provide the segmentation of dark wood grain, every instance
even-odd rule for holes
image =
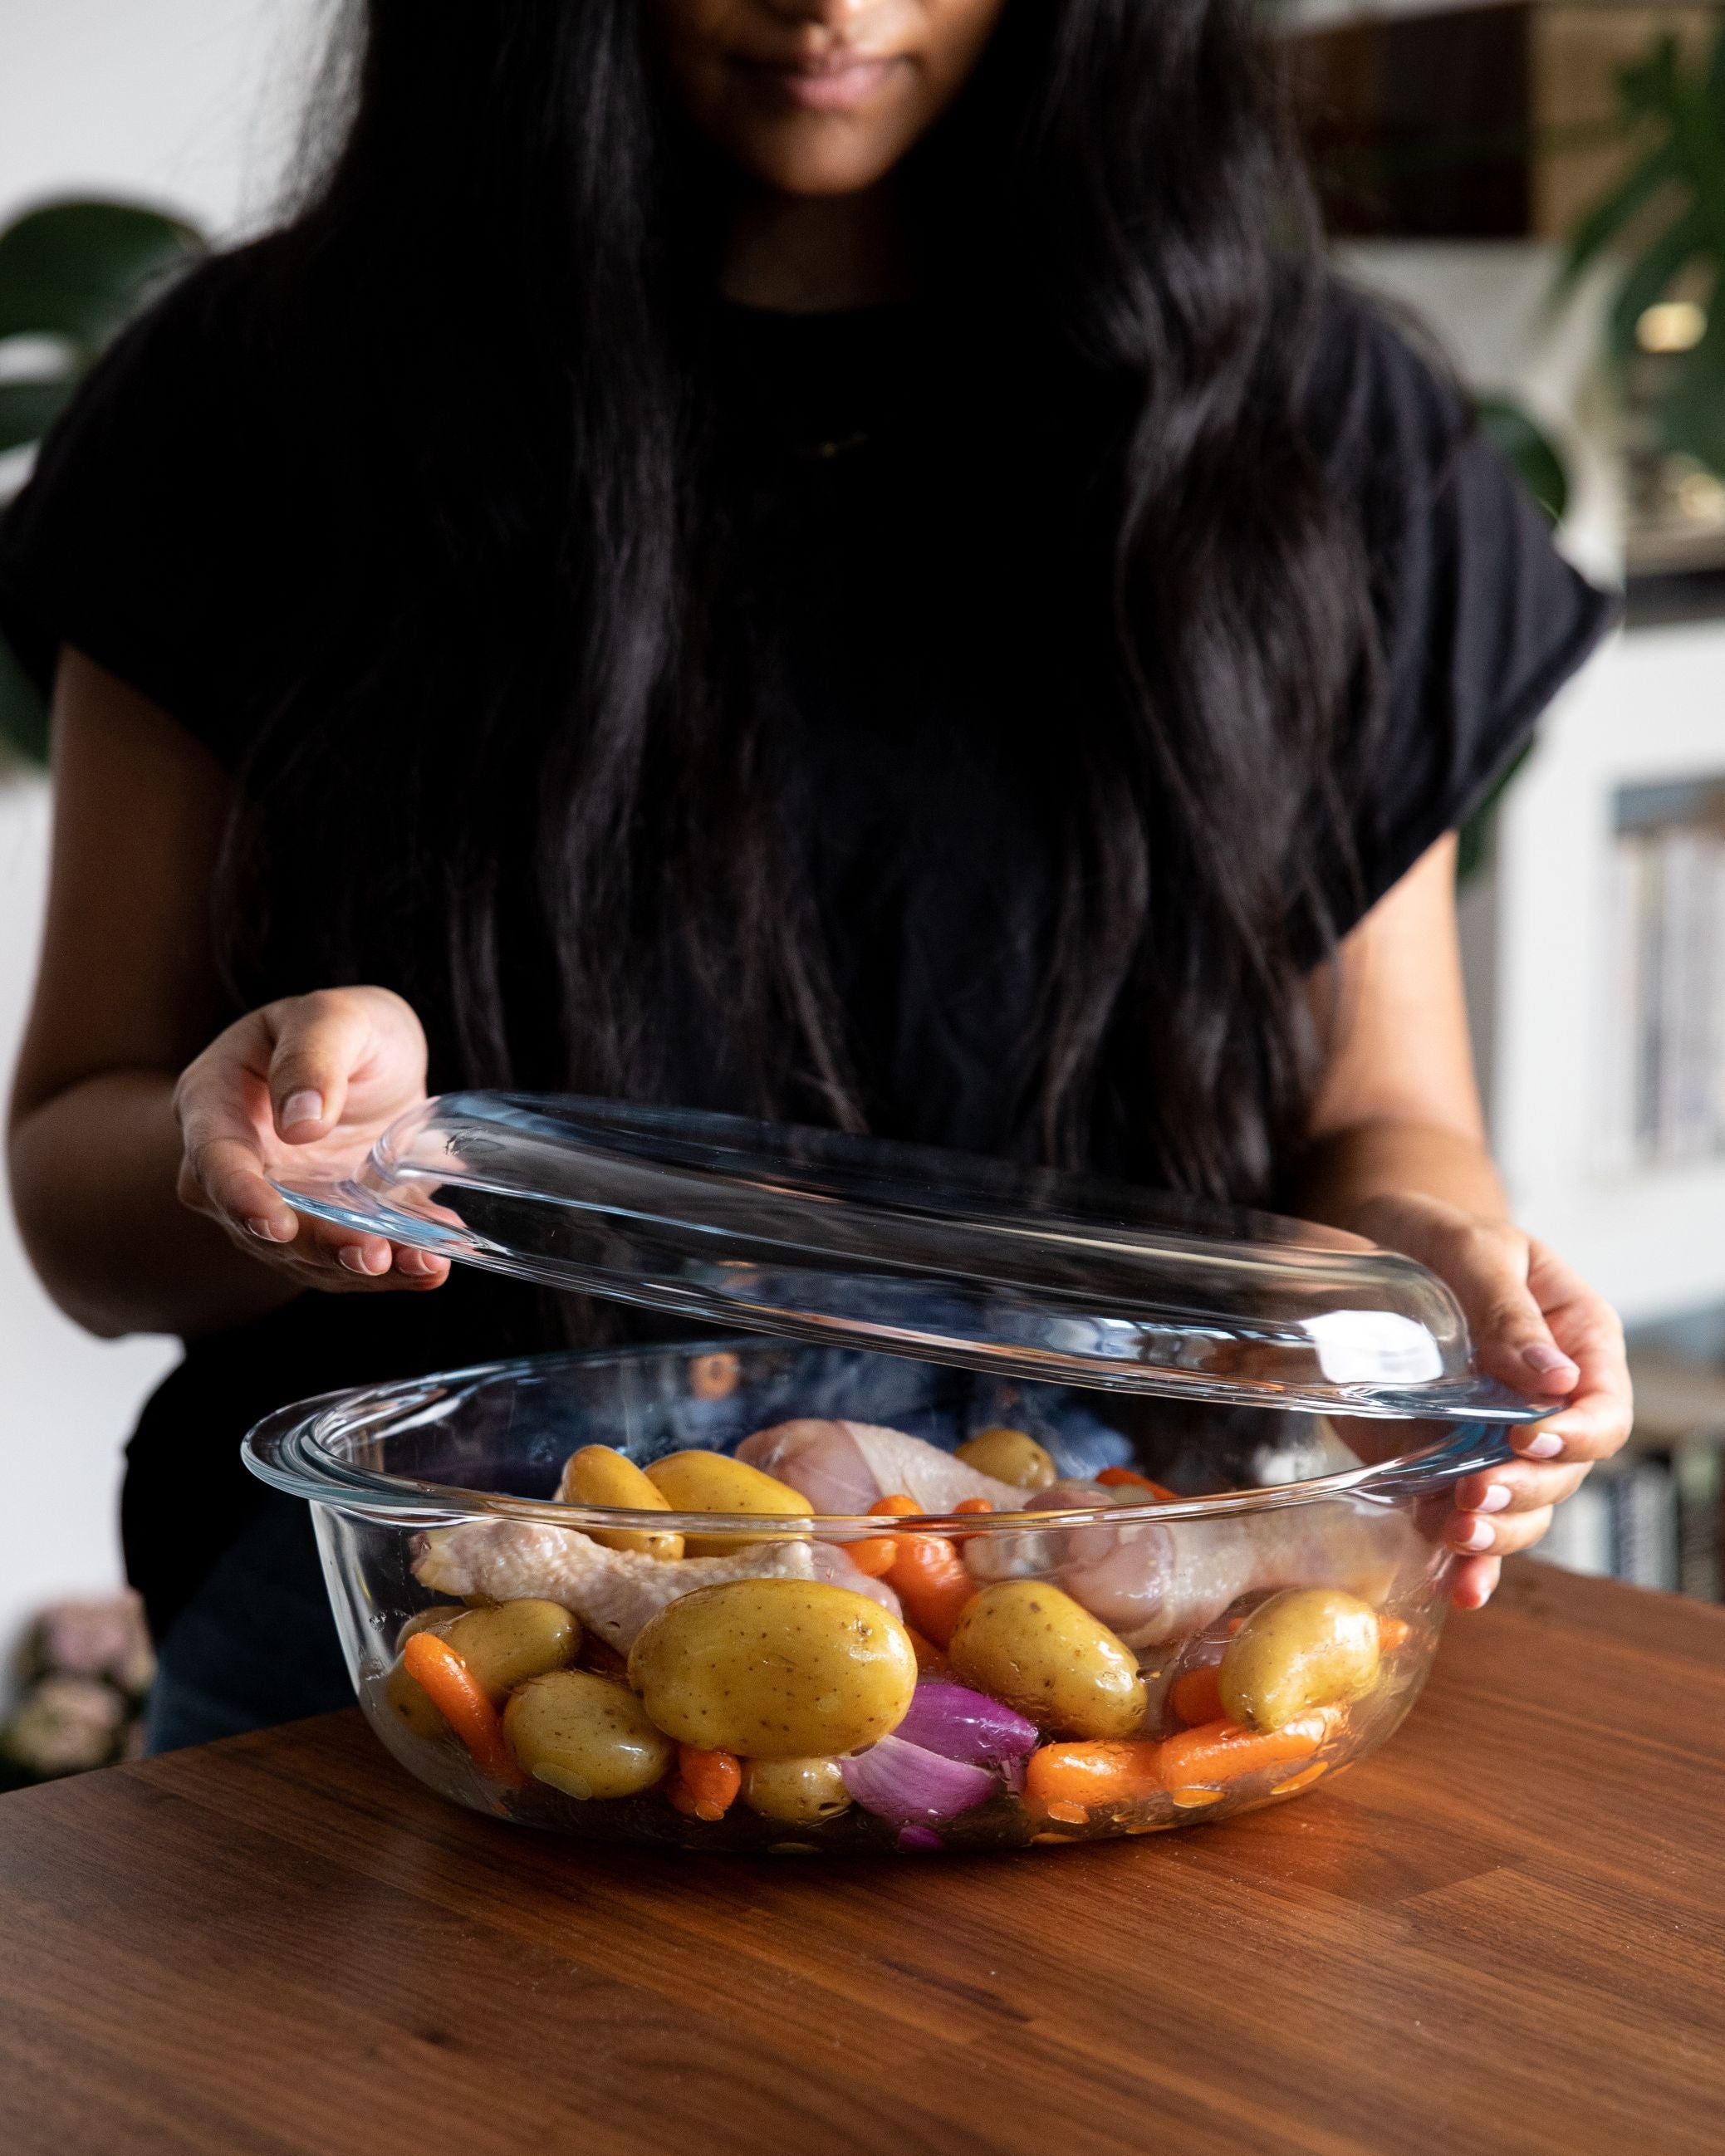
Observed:
[[[459,1813],[408,1780],[348,1713],[0,1799],[0,2146],[12,2156],[296,2156],[462,2150],[468,2156],[1721,2156],[1725,2132],[1725,1613],[1523,1565],[1484,1614],[1454,1623],[1424,1702],[1386,1752],[1312,1796],[1230,1824],[1113,1844],[966,1860],[829,1864],[580,1849]]]

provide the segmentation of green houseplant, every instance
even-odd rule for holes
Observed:
[[[0,234],[0,362],[12,361],[0,374],[0,454],[27,449],[41,439],[113,336],[160,285],[203,250],[203,239],[188,223],[150,207],[95,200],[66,200],[43,205],[21,216]],[[46,753],[47,721],[39,697],[9,651],[0,643],[0,733],[17,751],[39,760]]]
[[[1660,445],[1725,476],[1725,305],[1721,305],[1721,278],[1725,270],[1725,18],[1706,56],[1686,59],[1676,37],[1664,35],[1616,78],[1620,122],[1635,153],[1625,173],[1576,223],[1553,295],[1558,305],[1571,298],[1582,275],[1615,249],[1624,250],[1609,301],[1607,355],[1622,389],[1643,357],[1642,325],[1647,312],[1676,290],[1695,295],[1702,333],[1692,344],[1661,356],[1661,379],[1646,393]]]

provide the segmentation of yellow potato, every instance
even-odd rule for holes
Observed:
[[[741,1791],[744,1803],[759,1815],[780,1822],[809,1825],[840,1815],[852,1804],[837,1760],[830,1758],[778,1759],[751,1759],[744,1766]]]
[[[1005,1426],[993,1426],[982,1431],[957,1448],[957,1457],[982,1473],[1029,1492],[1048,1488],[1058,1479],[1058,1471],[1049,1452],[1026,1432]]]
[[[732,1513],[778,1517],[810,1516],[813,1508],[809,1500],[780,1480],[747,1464],[711,1451],[692,1450],[668,1454],[646,1468],[645,1475],[674,1510],[687,1512]],[[749,1538],[748,1535],[687,1535],[684,1551],[690,1557],[732,1554]]]
[[[1365,1601],[1337,1589],[1293,1589],[1274,1594],[1252,1611],[1224,1651],[1217,1678],[1224,1710],[1231,1719],[1257,1732],[1277,1730],[1312,1708],[1358,1700],[1373,1687],[1378,1673],[1380,1651],[1378,1614]]]
[[[644,1791],[663,1779],[675,1763],[675,1747],[649,1720],[642,1704],[623,1683],[583,1670],[562,1670],[532,1679],[515,1693],[504,1714],[505,1737],[519,1764],[536,1779],[578,1799],[621,1798]]]
[[[670,1604],[644,1626],[629,1654],[629,1676],[655,1723],[680,1742],[754,1758],[799,1759],[850,1752],[890,1733],[908,1710],[918,1675],[915,1654],[904,1625],[864,1594],[819,1582],[755,1578],[702,1588]]]
[[[556,1493],[559,1501],[574,1504],[643,1511],[670,1510],[668,1500],[639,1467],[615,1448],[590,1445],[576,1451],[567,1461]],[[589,1528],[590,1538],[604,1547],[671,1561],[684,1556],[682,1535],[667,1531]]]
[[[1040,1582],[1019,1579],[988,1586],[967,1604],[947,1650],[951,1666],[961,1680],[1009,1705],[1051,1733],[1083,1738],[1122,1738],[1138,1733],[1147,1716],[1147,1696],[1133,1656],[1108,1629],[1064,1591]]]
[[[467,1604],[459,1602],[444,1602],[434,1604],[412,1615],[403,1623],[397,1637],[398,1650],[411,1637],[421,1631],[429,1630],[441,1630],[458,1618],[467,1614]]]
[[[458,1654],[494,1705],[500,1707],[512,1687],[529,1678],[569,1665],[578,1653],[582,1635],[578,1621],[562,1606],[543,1599],[521,1599],[470,1610],[453,1604],[410,1620],[400,1636],[403,1641],[415,1630],[433,1630]],[[386,1704],[418,1735],[434,1737],[444,1734],[449,1725],[420,1686],[398,1662],[384,1682]]]

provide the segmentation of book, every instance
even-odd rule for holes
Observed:
[[[1725,1598],[1725,1442],[1717,1439],[1696,1439],[1676,1446],[1672,1456],[1677,1512],[1677,1586],[1681,1594],[1714,1602]]]

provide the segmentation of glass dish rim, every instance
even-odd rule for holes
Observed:
[[[269,1486],[307,1502],[397,1527],[445,1527],[474,1518],[493,1517],[584,1531],[627,1528],[695,1534],[734,1533],[737,1542],[766,1539],[760,1515],[626,1510],[516,1497],[392,1476],[336,1459],[319,1440],[331,1416],[347,1409],[347,1429],[384,1420],[409,1404],[423,1409],[451,1391],[560,1368],[590,1366],[670,1353],[688,1357],[803,1342],[747,1332],[705,1339],[557,1351],[501,1358],[367,1386],[340,1388],[275,1409],[251,1425],[239,1448],[246,1468]],[[1396,1507],[1512,1458],[1505,1424],[1462,1419],[1447,1436],[1391,1459],[1298,1481],[1131,1506],[1132,1521],[1173,1522],[1231,1517],[1339,1498]],[[1122,1508],[1116,1505],[1012,1512],[913,1514],[894,1518],[893,1529],[968,1537],[1121,1522]],[[771,1539],[803,1538],[841,1543],[880,1534],[881,1516],[812,1513],[771,1529]]]

